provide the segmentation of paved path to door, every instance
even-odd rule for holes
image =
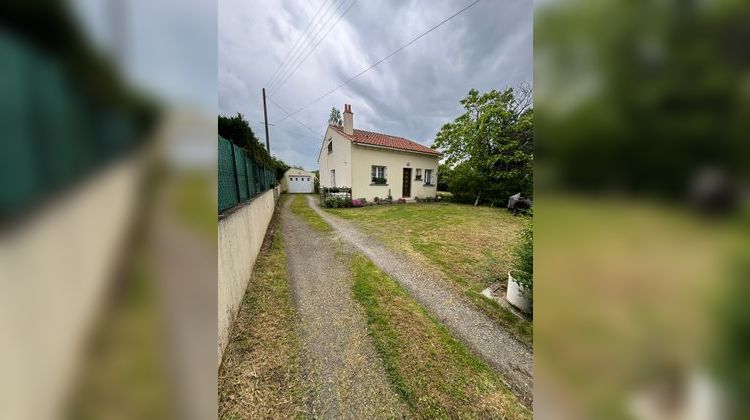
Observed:
[[[313,229],[306,221],[292,213],[289,207],[294,197],[288,197],[282,207],[280,217],[282,239],[287,258],[287,270],[296,312],[299,320],[303,345],[303,370],[306,383],[311,389],[307,403],[308,414],[314,418],[400,418],[406,415],[407,409],[390,385],[385,370],[367,333],[365,316],[351,296],[351,278],[348,266],[336,253],[336,239]]]
[[[387,248],[373,237],[362,232],[350,223],[321,209],[313,196],[307,196],[308,204],[335,229],[338,238],[350,244],[373,261],[378,267],[396,280],[409,292],[411,296],[440,321],[456,336],[499,373],[511,389],[525,405],[530,407],[533,401],[532,365],[533,361],[532,352],[528,347],[518,341],[506,330],[494,322],[468,302],[459,294],[446,285],[447,280],[433,270],[429,270],[406,257]]]

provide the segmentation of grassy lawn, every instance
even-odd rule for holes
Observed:
[[[351,258],[351,268],[354,281],[353,290],[356,300],[364,306],[371,335],[378,351],[384,361],[388,374],[394,385],[416,416],[424,418],[497,418],[522,419],[531,418],[531,413],[522,405],[494,372],[473,355],[440,324],[431,317],[392,279],[380,270],[368,259],[360,254]]]
[[[171,206],[179,220],[185,225],[202,235],[217,240],[217,215],[215,191],[215,175],[195,170],[175,173],[169,179],[167,192],[170,196]]]
[[[469,300],[491,317],[514,333],[522,341],[531,345],[533,338],[533,330],[531,322],[519,319],[494,301],[488,299],[481,295],[481,291],[495,281],[505,279],[514,261],[512,250],[515,245],[526,218],[509,214],[504,209],[481,207],[448,203],[427,203],[343,209],[325,209],[336,215],[354,222],[357,226],[381,240],[385,245],[442,271]]]
[[[315,229],[322,232],[329,232],[333,230],[308,204],[305,195],[300,194],[296,194],[292,197],[291,212],[302,217]]]
[[[169,372],[164,362],[169,355],[162,339],[164,334],[157,292],[154,262],[144,246],[135,253],[127,272],[103,307],[102,319],[98,320],[90,345],[87,349],[79,377],[69,401],[65,417],[80,419],[107,418],[169,418],[174,416],[170,391]]]
[[[219,372],[218,390],[220,419],[275,418],[293,418],[303,415],[303,392],[298,369],[300,345],[295,330],[295,323],[285,267],[285,254],[278,231],[274,235],[270,247],[261,252],[242,303]]]
[[[699,217],[684,208],[648,201],[614,197],[562,196],[546,196],[543,205],[538,203],[535,224],[539,235],[535,248],[538,263],[534,271],[538,280],[535,298],[535,327],[539,333],[535,345],[535,373],[557,383],[558,397],[592,415],[574,415],[575,418],[622,418],[630,409],[630,397],[643,386],[675,377],[677,373],[703,371],[719,347],[715,332],[722,327],[721,311],[734,309],[718,303],[718,296],[735,293],[731,286],[738,274],[733,272],[737,250],[742,248],[740,237],[748,231],[733,220],[712,220]],[[741,334],[745,334],[748,325],[742,323]],[[744,349],[744,342],[736,340],[737,345]],[[738,298],[746,303],[746,294]],[[747,273],[740,279],[746,284]]]

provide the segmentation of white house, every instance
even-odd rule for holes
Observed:
[[[412,200],[416,197],[436,197],[437,171],[440,154],[436,151],[405,138],[384,134],[354,129],[353,116],[350,104],[344,104],[343,127],[328,125],[318,157],[321,187],[351,187],[352,197],[372,200],[376,197],[384,198],[390,195],[395,199],[401,198]]]
[[[314,189],[315,173],[310,172],[295,168],[291,168],[286,171],[280,183],[282,192],[297,193],[313,193]]]

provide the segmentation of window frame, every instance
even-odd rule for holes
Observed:
[[[387,170],[387,166],[381,165],[371,165],[371,185],[388,185]],[[385,180],[382,182],[376,182],[376,179],[380,179]]]
[[[422,169],[420,168],[415,168],[415,180],[417,181],[421,181],[422,179]]]
[[[431,186],[435,185],[432,182],[433,169],[425,169],[424,172],[424,185],[427,186]],[[428,176],[429,173],[429,178]]]

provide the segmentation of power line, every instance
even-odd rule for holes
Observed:
[[[277,89],[286,79],[292,72],[291,69],[295,66],[317,39],[318,35],[324,31],[328,24],[338,11],[346,2],[348,0],[335,0],[330,6],[336,5],[335,9],[332,10],[331,14],[325,13],[318,22],[316,30],[310,33],[307,38],[307,42],[295,53],[284,70],[279,75],[271,88],[272,90],[276,91]]]
[[[300,121],[295,117],[289,114],[289,112],[287,111],[280,105],[271,98],[267,97],[268,100],[270,101],[282,111],[289,117],[290,117],[299,124],[311,132],[316,136],[319,136],[319,133]]]
[[[275,79],[269,80],[268,87],[270,88],[279,81],[279,79],[288,69],[290,64],[295,61],[299,53],[303,50],[312,42],[313,36],[319,29],[320,23],[325,19],[332,7],[336,4],[338,0],[331,0],[324,11],[323,9],[324,3],[319,11],[323,11],[323,13],[318,16],[317,21],[311,21],[312,25],[308,24],[309,32],[305,31],[300,35],[299,41],[289,53],[284,62],[280,67],[276,75]]]
[[[292,47],[288,52],[284,59],[280,63],[276,70],[268,80],[265,85],[268,86],[274,78],[278,75],[279,71],[283,68],[293,51],[295,51],[301,40],[302,40],[308,29],[323,9],[328,0],[323,0],[318,10],[302,32],[297,40]],[[331,0],[332,3],[337,0]]]
[[[313,43],[317,36],[329,22],[336,12],[345,1],[346,0],[332,0],[328,6],[310,31],[310,32],[305,35],[305,40],[297,46],[300,47],[292,54],[291,54],[283,70],[277,75],[276,80],[271,83],[268,87],[273,89],[274,85],[278,85],[279,80],[285,76],[291,67],[295,64],[299,57],[303,54],[307,47]],[[332,6],[336,6],[335,10]]]
[[[353,76],[340,85],[324,94],[308,104],[287,115],[287,116],[276,122],[279,123],[290,117],[298,113],[323,99],[342,87],[345,86],[368,71],[385,61],[423,37],[444,24],[480,2],[482,0],[476,0],[460,10],[429,29],[425,32],[410,41],[370,66],[359,73]]]
[[[288,73],[286,77],[278,83],[274,89],[274,94],[279,91],[286,81],[294,75],[297,70],[317,48],[318,46],[328,35],[337,25],[354,5],[356,4],[358,0],[354,0],[338,18],[328,29],[325,33],[301,60],[298,61],[292,71]],[[344,3],[340,4],[343,5]]]

